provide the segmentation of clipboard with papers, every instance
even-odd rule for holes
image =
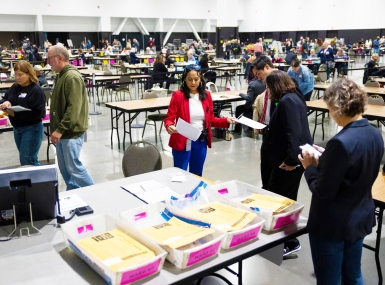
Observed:
[[[256,121],[250,119],[242,115],[237,118],[234,118],[233,121],[234,121],[241,124],[246,125],[254,129],[260,129],[258,130],[265,128],[267,125],[260,123]]]
[[[178,133],[191,140],[191,141],[195,141],[200,137],[201,133],[201,131],[194,127],[190,124],[183,120],[184,119],[179,118],[177,123],[176,126]]]

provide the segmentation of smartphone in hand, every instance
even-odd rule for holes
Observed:
[[[320,152],[312,146],[308,144],[304,144],[306,145],[300,146],[300,149],[305,150],[306,150],[310,153],[314,153],[313,154],[318,156],[319,157],[323,154]]]

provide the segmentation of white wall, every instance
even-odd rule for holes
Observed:
[[[42,15],[44,31],[113,31],[119,24],[121,18],[128,17],[129,19],[123,28],[122,32],[139,32],[132,19],[139,17],[150,33],[154,32],[157,20],[161,16],[164,20],[163,31],[166,32],[176,18],[181,19],[174,32],[188,32],[192,30],[184,19],[190,19],[198,32],[207,31],[204,27],[204,21],[209,18],[211,20],[210,31],[215,32],[216,25],[221,26],[239,26],[239,32],[278,31],[349,29],[373,29],[384,28],[383,12],[385,8],[385,0],[350,1],[324,0],[320,2],[301,0],[197,0],[191,1],[169,0],[165,1],[157,0],[117,0],[113,1],[99,0],[18,0],[17,3],[12,1],[1,1],[1,8],[0,13],[8,13],[0,16],[0,31],[36,31],[36,15]]]
[[[382,12],[385,8],[385,0],[350,1],[324,0],[320,1],[294,0],[275,0],[271,1],[257,0],[242,0],[244,9],[244,17],[242,22],[239,27],[239,32],[281,31],[314,30],[322,30],[363,29],[376,29],[385,27],[385,21]]]
[[[43,16],[43,31],[48,32],[72,32],[76,31],[93,32],[97,31],[98,27],[99,17],[81,17],[59,16]]]
[[[35,31],[36,29],[36,16],[34,15],[25,15],[21,16],[13,15],[6,15],[2,14],[4,15],[0,15],[0,31]]]

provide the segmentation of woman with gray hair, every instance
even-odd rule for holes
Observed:
[[[330,86],[325,92],[323,99],[326,104],[331,116],[338,125],[342,127],[341,131],[328,141],[325,149],[314,145],[319,155],[305,150],[298,156],[305,170],[305,175],[309,188],[312,193],[312,198],[307,228],[308,230],[315,274],[317,279],[317,284],[339,285],[342,279],[342,284],[364,284],[361,272],[361,261],[363,238],[372,232],[372,228],[375,224],[374,207],[371,191],[372,186],[378,175],[380,165],[384,150],[383,140],[379,130],[370,125],[367,120],[362,117],[367,101],[367,94],[354,82],[348,79],[341,79]]]

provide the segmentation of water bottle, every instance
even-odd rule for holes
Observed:
[[[162,88],[166,88],[166,81],[164,81],[163,84]]]

